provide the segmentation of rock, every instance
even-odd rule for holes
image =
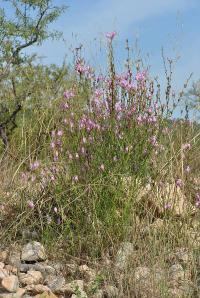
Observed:
[[[11,275],[12,276],[4,277],[2,280],[2,287],[9,292],[13,293],[17,291],[19,287],[19,281],[17,276]]]
[[[123,242],[121,245],[121,246],[117,253],[115,265],[118,269],[122,270],[127,268],[128,264],[128,261],[132,254],[133,254],[134,250],[133,244],[129,242]]]
[[[51,291],[47,286],[40,284],[36,285],[29,285],[25,287],[25,288],[28,293],[35,294],[40,294],[44,292],[51,292]]]
[[[61,272],[63,269],[63,264],[58,262],[58,263],[53,262],[49,262],[49,266],[53,267],[56,271],[57,272]],[[65,267],[68,267],[69,264],[65,264]]]
[[[185,273],[182,266],[179,264],[176,264],[172,265],[169,269],[169,277],[170,285],[174,287],[179,284],[179,283],[185,279]]]
[[[41,294],[39,294],[34,297],[36,298],[57,298],[57,296],[51,292],[47,291],[45,291]]]
[[[45,280],[45,285],[47,285],[53,293],[60,293],[60,289],[62,289],[65,285],[66,284],[65,279],[64,277],[60,276],[49,275]]]
[[[138,267],[135,269],[135,273],[134,275],[136,282],[138,281],[142,281],[140,280],[143,279],[141,280],[146,279],[150,277],[150,269],[147,267]]]
[[[3,269],[5,266],[6,265],[2,262],[0,262],[0,269]]]
[[[45,278],[48,275],[56,275],[57,272],[56,269],[51,266],[50,266],[45,263],[35,263],[37,264],[33,264],[31,267],[32,270],[40,271],[43,275]]]
[[[83,280],[75,280],[72,282],[67,284],[61,288],[58,292],[58,293],[62,294],[69,295],[69,296],[74,294],[78,296],[76,297],[83,298],[87,298],[87,295],[84,290],[84,285]]]
[[[8,256],[8,252],[6,251],[0,251],[0,261],[4,263],[6,262]]]
[[[0,269],[0,279],[1,281],[4,277],[8,277],[9,275],[6,269]]]
[[[27,273],[27,270],[28,272],[31,268],[30,264],[21,264],[20,268],[19,266],[19,271],[23,273]]]
[[[177,259],[177,261],[183,265],[187,265],[188,264],[190,260],[190,256],[187,249],[185,248],[182,248],[178,249],[175,253],[175,255]]]
[[[19,268],[21,264],[21,253],[19,252],[14,251],[8,256],[7,261],[8,265],[12,265],[14,267]]]
[[[89,281],[94,280],[96,276],[96,272],[92,269],[90,268],[86,265],[81,265],[80,267],[79,265],[79,270],[80,272],[87,281]]]
[[[16,293],[12,294],[12,297],[15,298],[19,298],[23,297],[26,292],[26,290],[21,288],[19,288]]]
[[[12,274],[17,275],[18,271],[17,267],[10,265],[6,265],[5,268],[9,274]]]
[[[42,272],[36,271],[31,270],[26,273],[28,274],[24,273],[20,273],[19,276],[20,283],[24,285],[39,284],[43,282],[43,277],[41,273]]]
[[[38,262],[46,260],[46,256],[44,248],[41,243],[34,241],[29,243],[23,247],[21,256],[21,260],[25,262]]]
[[[117,298],[119,293],[118,289],[115,287],[111,285],[108,285],[104,287],[104,294],[105,296],[103,297],[110,298],[115,298],[115,297]]]
[[[163,281],[167,280],[166,279],[166,274],[165,270],[164,270],[161,268],[156,266],[151,269],[153,269],[153,273],[152,271],[154,281],[158,282]]]

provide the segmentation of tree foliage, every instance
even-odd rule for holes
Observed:
[[[28,70],[33,61],[33,57],[28,57],[24,54],[24,50],[34,45],[39,45],[47,39],[60,37],[58,32],[49,30],[49,25],[57,19],[66,8],[65,6],[54,6],[52,0],[4,0],[2,4],[6,4],[0,10],[0,83],[1,87],[0,94],[0,136],[6,148],[8,144],[8,137],[16,125],[15,119],[18,113],[22,108],[23,103],[33,89],[34,80],[31,79],[31,71]],[[26,90],[20,91],[23,83],[26,83]],[[33,72],[33,67],[30,68]]]

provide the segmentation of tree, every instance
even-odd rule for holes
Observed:
[[[2,8],[0,10],[0,84],[4,86],[0,91],[0,136],[6,148],[8,145],[8,136],[16,126],[16,116],[22,108],[23,102],[28,95],[31,95],[28,92],[22,95],[17,93],[17,84],[19,83],[20,79],[16,73],[20,74],[20,69],[24,67],[31,58],[24,55],[23,50],[34,45],[39,45],[47,39],[50,38],[56,38],[60,35],[57,31],[49,32],[49,25],[57,19],[66,8],[65,6],[54,6],[51,0],[3,0],[6,5],[12,13],[12,16],[8,16],[8,9]],[[11,102],[9,101],[7,96],[9,92],[13,94]]]

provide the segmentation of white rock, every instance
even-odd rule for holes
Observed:
[[[9,275],[6,269],[0,269],[0,279],[1,281],[4,277],[8,277]]]
[[[129,242],[123,242],[121,245],[121,246],[117,253],[115,265],[118,268],[122,270],[127,268],[128,264],[128,261],[132,254],[133,254],[134,250],[133,244]]]
[[[46,292],[51,292],[51,291],[47,286],[40,284],[36,285],[27,285],[25,288],[27,292],[34,294],[40,294]]]
[[[27,262],[33,262],[42,261],[46,260],[46,256],[44,248],[42,244],[38,242],[34,241],[29,243],[23,247],[21,256],[21,260]]]
[[[26,273],[28,274],[24,273],[20,273],[19,276],[20,283],[22,283],[24,285],[39,284],[43,282],[43,277],[41,273],[42,272],[36,271],[31,270]]]
[[[144,279],[146,279],[150,277],[150,269],[147,267],[137,267],[135,270],[135,279],[136,281],[140,281]]]
[[[12,276],[5,277],[3,278],[2,283],[2,287],[8,291],[9,292],[13,293],[17,291],[19,287],[19,281],[17,276],[11,275]]]

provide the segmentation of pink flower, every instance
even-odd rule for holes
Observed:
[[[37,169],[40,165],[40,162],[38,161],[36,161],[30,164],[30,170],[33,171]]]
[[[78,179],[78,175],[76,175],[71,179],[75,182],[78,182],[79,178]]]
[[[139,82],[143,82],[146,78],[146,72],[144,71],[142,72],[138,72],[136,75],[136,80]]]
[[[195,206],[198,208],[200,205],[200,197],[199,193],[196,193],[195,198],[196,199]]]
[[[183,182],[179,177],[178,180],[177,178],[175,182],[176,186],[177,187],[182,187],[183,186]]]
[[[67,100],[73,98],[75,95],[73,91],[71,90],[66,90],[63,95],[64,95],[64,96]]]
[[[62,136],[63,135],[63,131],[62,130],[58,130],[57,134],[58,136]]]
[[[27,205],[30,209],[34,209],[35,205],[34,205],[33,201],[29,201],[28,200]]]
[[[157,137],[156,136],[152,136],[150,139],[150,143],[154,146],[157,147],[158,146]]]
[[[187,144],[183,144],[182,147],[183,150],[190,150],[191,148],[191,144],[189,143],[185,143]]]
[[[170,203],[168,203],[164,205],[164,209],[167,210],[167,209],[171,209],[171,207],[172,207]]]
[[[114,31],[106,33],[106,38],[108,38],[111,42],[113,40],[117,33],[115,32],[117,31]]]

